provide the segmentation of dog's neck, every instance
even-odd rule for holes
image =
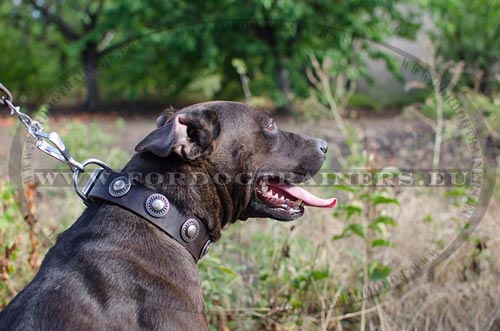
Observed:
[[[204,221],[208,229],[210,240],[217,241],[220,237],[223,226],[235,221],[240,211],[235,208],[230,189],[225,185],[216,184],[213,178],[215,171],[211,165],[202,161],[196,162],[186,162],[176,156],[161,158],[149,153],[139,153],[134,155],[122,171],[141,184],[168,197],[183,212],[189,212],[194,214]]]

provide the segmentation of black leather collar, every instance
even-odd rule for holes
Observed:
[[[207,253],[211,242],[208,236],[208,231],[204,223],[194,215],[186,215],[180,212],[178,208],[168,200],[165,196],[132,181],[126,175],[110,170],[104,170],[92,181],[92,186],[87,189],[89,202],[102,201],[119,206],[132,212],[145,219],[173,238],[191,253],[196,262],[200,259]]]

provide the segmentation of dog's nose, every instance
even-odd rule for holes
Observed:
[[[328,143],[324,140],[316,138],[316,141],[317,145],[321,152],[324,152],[322,153],[326,154],[328,150]]]

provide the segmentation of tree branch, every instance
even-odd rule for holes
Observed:
[[[85,10],[90,20],[89,24],[84,24],[84,32],[88,32],[94,29],[96,25],[98,18],[100,15],[103,7],[104,1],[105,0],[99,0],[99,3],[96,10],[92,13],[90,9],[90,3],[86,10]]]
[[[101,57],[106,55],[123,47],[130,43],[143,37],[142,35],[134,35],[112,45],[100,51],[99,52],[98,56]]]
[[[56,26],[66,39],[74,41],[81,39],[82,35],[77,33],[75,30],[60,17],[56,15],[51,13],[47,7],[41,6],[37,4],[36,0],[31,0],[31,4],[35,7],[35,9],[39,10],[44,17]]]

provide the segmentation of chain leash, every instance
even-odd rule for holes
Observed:
[[[1,98],[2,104],[10,109],[10,115],[16,115],[25,128],[29,135],[35,140],[35,144],[38,149],[47,154],[66,164],[73,174],[72,180],[76,193],[87,205],[88,201],[88,193],[103,170],[108,170],[111,168],[105,163],[97,159],[88,159],[80,163],[73,159],[73,158],[67,150],[59,134],[55,132],[48,133],[44,132],[43,127],[40,122],[34,120],[28,115],[22,112],[19,106],[13,105],[13,98],[11,93],[4,85],[0,83],[0,91],[4,94]],[[85,172],[85,167],[92,164],[98,166],[82,190],[79,185],[79,176]]]

